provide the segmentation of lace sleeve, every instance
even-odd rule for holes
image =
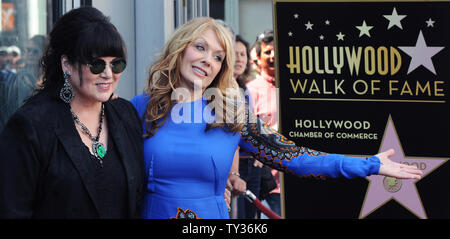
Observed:
[[[330,154],[303,147],[299,147],[293,142],[266,125],[262,120],[250,113],[244,126],[241,132],[241,140],[239,144],[240,147],[261,162],[270,167],[278,170],[295,174],[301,177],[317,177],[321,178],[332,177],[345,177],[349,178],[362,177],[378,173],[380,163],[378,158],[374,156],[367,158],[347,157],[343,155],[335,154]]]

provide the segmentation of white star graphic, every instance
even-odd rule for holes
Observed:
[[[389,24],[387,29],[389,29],[395,25],[401,29],[403,29],[400,21],[408,15],[398,15],[396,10],[395,8],[395,6],[391,15],[384,15],[382,16],[389,20]]]
[[[320,35],[319,38],[320,40],[324,40],[324,36],[322,35]]]
[[[309,20],[307,24],[303,24],[306,26],[306,30],[313,30],[312,27],[314,24],[311,24]]]
[[[364,20],[362,25],[360,26],[356,26],[357,29],[360,30],[359,38],[360,37],[364,35],[368,35],[366,36],[371,37],[369,31],[370,30],[374,27],[372,26],[367,26],[365,20]]]
[[[344,38],[345,34],[342,34],[340,31],[339,34],[336,35],[337,37],[338,42],[340,40],[344,41]]]
[[[445,47],[427,47],[422,31],[420,31],[416,43],[417,44],[413,47],[401,46],[397,47],[412,57],[409,67],[407,74],[408,74],[417,68],[422,65],[436,75],[436,72],[431,58],[436,54],[441,51]]]
[[[290,36],[290,37],[294,34],[291,32],[292,31],[288,32],[288,36]]]
[[[295,19],[298,19],[299,15],[300,14],[295,13],[294,16]]]
[[[325,25],[330,25],[330,21],[328,20],[326,20],[325,23]]]
[[[425,22],[427,23],[427,27],[434,27],[434,25],[435,21],[433,21],[430,17],[428,21]]]

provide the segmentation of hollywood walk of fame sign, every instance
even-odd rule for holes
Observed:
[[[285,175],[283,189],[285,218],[450,218],[450,191],[444,189],[450,180],[450,165],[447,161],[450,157],[449,139],[450,131],[450,104],[448,96],[450,73],[450,31],[450,1],[360,1],[316,1],[274,0],[274,20],[277,86],[280,90],[280,123],[281,133],[300,145],[326,152],[358,156],[374,155],[389,148],[397,150],[391,160],[402,163],[417,165],[425,174],[421,180],[403,180],[375,175],[366,178],[352,179],[334,179],[323,181],[311,179],[299,180],[296,176]]]

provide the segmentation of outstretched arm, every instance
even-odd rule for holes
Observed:
[[[317,151],[304,147],[297,147],[294,142],[289,140],[285,137],[272,129],[259,119],[250,113],[247,122],[241,132],[241,140],[239,145],[250,154],[265,164],[280,171],[290,172],[302,177],[344,177],[348,178],[361,177],[365,177],[374,174],[380,174],[393,177],[402,178],[420,178],[422,172],[413,166],[404,165],[393,162],[388,158],[393,155],[393,151],[387,151],[374,156],[365,158],[349,157],[338,154],[329,154]]]

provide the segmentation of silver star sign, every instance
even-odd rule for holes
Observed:
[[[312,27],[314,24],[311,24],[309,20],[307,24],[305,24],[306,28],[306,30],[313,30]]]
[[[400,28],[401,29],[403,29],[401,24],[401,20],[407,16],[408,15],[398,15],[395,6],[391,15],[384,15],[382,16],[389,20],[389,24],[387,29],[389,29],[394,26],[396,26]]]
[[[364,20],[362,25],[360,26],[356,26],[357,29],[360,30],[359,38],[360,37],[364,35],[368,35],[366,36],[371,37],[369,31],[374,27],[372,26],[367,26],[365,20]]]
[[[411,73],[414,70],[420,66],[423,66],[436,75],[436,72],[431,58],[443,49],[445,47],[431,47],[427,46],[423,34],[420,30],[415,46],[411,47],[405,46],[399,46],[398,48],[402,50],[412,58],[409,67],[407,74]]]

